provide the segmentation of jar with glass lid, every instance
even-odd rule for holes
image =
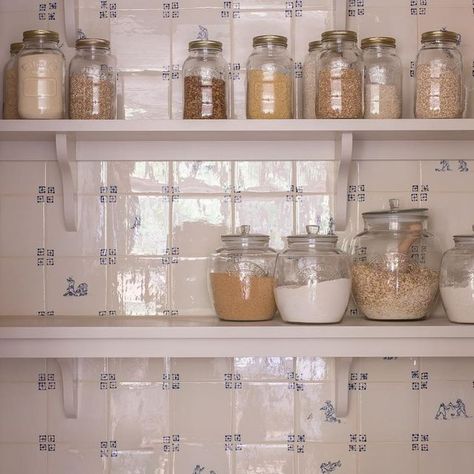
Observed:
[[[402,73],[401,62],[396,51],[396,39],[389,37],[371,37],[361,40],[361,47],[363,52],[364,70],[364,117],[368,119],[397,119],[401,117],[402,111]]]
[[[452,31],[437,30],[423,33],[421,38],[422,46],[417,55],[415,75],[416,79],[415,100],[415,117],[428,119],[443,118],[459,118],[463,117],[464,107],[463,61],[459,47],[460,41],[460,35]]]
[[[228,64],[222,54],[222,42],[210,40],[197,40],[189,42],[189,55],[183,65],[184,91],[184,102],[183,119],[226,119],[228,115],[228,99],[227,84],[229,73]]]
[[[74,119],[94,120],[99,119],[115,119],[117,96],[116,92],[117,74],[116,58],[110,52],[110,42],[104,39],[94,38],[85,38],[75,41],[76,53],[70,62],[69,73],[69,118]]]
[[[293,89],[294,85],[294,70],[293,61],[290,57],[287,50],[287,38],[279,35],[261,35],[253,38],[253,51],[248,60],[246,68],[247,72],[247,102],[246,107],[248,119],[292,119],[294,115]]]
[[[66,111],[65,88],[65,58],[59,47],[59,34],[53,31],[38,29],[23,32],[23,42],[24,46],[18,55],[18,109],[20,117],[24,119],[60,119],[65,118]]]
[[[320,41],[311,41],[308,46],[308,52],[305,58],[303,66],[303,118],[308,119],[312,119],[316,118],[317,85],[317,69],[318,61],[321,50],[322,42]]]
[[[441,264],[440,281],[440,290],[442,301],[448,317],[450,321],[460,323],[474,323],[474,234],[469,234],[465,235],[453,235],[454,248],[449,249],[443,256]]]
[[[272,319],[276,310],[273,289],[275,263],[277,254],[269,245],[269,236],[262,234],[251,234],[249,225],[242,225],[238,234],[222,235],[222,247],[215,252],[210,258],[209,284],[211,296],[217,316],[222,320],[243,321],[256,321]]]
[[[348,119],[363,118],[363,64],[361,51],[357,45],[357,35],[354,31],[342,30],[335,30],[322,33],[322,50],[319,57],[318,78],[318,88],[317,117],[325,119]]]
[[[351,281],[350,258],[346,253],[336,248],[338,237],[334,235],[320,235],[318,226],[307,225],[307,234],[287,236],[287,248],[278,255],[275,274],[275,286],[274,290],[277,307],[283,320],[288,322],[309,323],[337,323],[342,319],[348,304],[351,292]]]
[[[20,117],[18,113],[18,60],[17,56],[23,45],[22,41],[10,44],[10,58],[6,64],[4,70],[3,106],[3,119],[19,119]]]
[[[358,309],[369,319],[382,320],[415,320],[427,317],[436,301],[438,290],[439,270],[441,255],[437,239],[427,230],[428,208],[400,209],[398,199],[390,199],[390,209],[363,213],[364,231],[356,236],[351,243],[351,253],[353,258],[352,275],[352,291]]]

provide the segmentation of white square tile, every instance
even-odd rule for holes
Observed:
[[[137,162],[117,161],[113,161],[108,164],[108,174],[107,179],[110,185],[117,186],[119,194],[137,193],[142,194],[151,193],[160,194],[164,192],[164,187],[168,185],[169,171],[169,162],[153,162],[141,161]]]
[[[77,16],[78,27],[84,32],[87,37],[95,37],[107,39],[110,39],[110,18],[100,18],[98,4],[86,3],[78,9],[78,18]],[[92,6],[97,8],[91,8]]]
[[[4,161],[0,163],[0,195],[27,195],[32,196],[37,194],[39,186],[45,185],[46,167],[45,162],[26,162]]]
[[[474,452],[472,443],[437,443],[429,442],[429,453],[420,456],[419,469],[419,474],[439,474],[469,472],[474,464]]]
[[[2,473],[15,474],[24,474],[33,472],[36,474],[47,474],[47,454],[44,452],[40,452],[38,444],[9,443],[7,444],[0,444],[0,469]]]
[[[253,474],[267,473],[270,474],[295,474],[293,453],[289,452],[286,444],[279,444],[251,445],[245,444],[241,452],[239,452],[235,459],[236,472],[240,473]]]
[[[133,473],[168,474],[170,471],[170,455],[161,451],[162,446],[158,446],[154,449],[128,450],[119,449],[116,457],[110,459],[110,474],[128,474]]]
[[[249,161],[241,161],[235,163],[236,183],[236,191],[241,192],[286,192],[290,191],[292,180],[292,162],[279,162],[265,161],[261,162]]]
[[[333,204],[333,195],[321,194],[319,195],[305,195],[298,197],[297,204],[297,232],[300,234],[306,234],[306,225],[316,225],[320,226],[320,233],[325,234],[329,233],[331,230],[334,231],[334,222],[330,219],[334,219]]]
[[[224,443],[187,444],[183,443],[180,447],[179,453],[173,453],[173,474],[184,473],[200,473],[205,474],[209,473],[230,474],[233,472],[231,466],[231,451],[225,451],[225,447]]]
[[[397,358],[389,357],[387,358],[355,358],[351,367],[351,373],[356,374],[359,378],[361,373],[370,382],[411,382],[412,371],[420,371],[420,362],[423,359],[409,358]]]
[[[107,457],[99,457],[99,449],[98,445],[95,449],[79,449],[74,445],[61,444],[57,443],[55,452],[48,455],[48,474],[56,474],[66,472],[69,474],[79,474],[87,472],[89,474],[103,474],[107,473]]]
[[[84,382],[93,382],[99,384],[100,379],[102,374],[108,372],[107,365],[107,359],[103,358],[82,358],[78,360],[78,375],[79,381]],[[56,359],[48,359],[48,366],[55,364],[57,372],[59,369],[55,360]]]
[[[333,19],[333,15],[332,6],[327,9],[313,9],[309,10],[305,8],[300,16],[295,16],[294,24],[295,32],[294,57],[296,62],[303,62],[308,50],[308,43],[320,39],[323,32],[332,29]],[[304,7],[306,7],[307,2],[304,2]]]
[[[171,358],[171,372],[179,374],[180,381],[185,382],[212,382],[210,381],[224,382],[226,374],[232,373],[232,358]]]
[[[471,193],[474,188],[474,161],[466,161],[462,162],[458,160],[448,160],[448,168],[446,169],[440,161],[421,161],[421,184],[428,185],[431,192],[450,193],[454,191],[460,193]]]
[[[424,372],[428,372],[430,380],[451,381],[472,381],[474,378],[474,358],[468,357],[445,358],[438,357],[434,358],[421,358],[421,370]]]
[[[365,192],[388,192],[392,191],[407,192],[411,192],[412,186],[420,184],[420,165],[418,161],[371,161],[369,162],[359,162],[359,185],[365,186]]]
[[[334,193],[336,164],[334,162],[326,161],[298,161],[296,165],[297,167],[297,191],[315,193]]]
[[[0,358],[0,382],[38,382],[38,374],[46,372],[46,360],[41,358],[37,359]]]
[[[123,382],[151,382],[162,381],[163,374],[165,373],[165,359],[159,358],[113,358],[108,360],[108,369],[109,373],[113,373],[118,381]]]
[[[310,357],[297,357],[295,363],[295,372],[301,381],[316,382],[328,381],[334,379],[334,359],[330,358]]]
[[[371,444],[370,441],[367,445],[367,451],[361,453],[358,457],[358,466],[359,472],[370,474],[375,474],[381,472],[388,474],[397,474],[401,473],[412,474],[418,474],[418,451],[412,451],[412,443],[395,443],[389,444],[383,443]],[[424,453],[420,456],[423,457]]]
[[[234,357],[234,372],[239,376],[241,380],[248,381],[290,381],[292,376],[294,373],[294,359],[291,357]]]
[[[191,161],[187,162],[173,162],[173,169],[174,185],[178,187],[180,193],[225,193],[229,191],[231,182],[231,169],[230,162],[212,162]]]
[[[322,468],[330,470],[326,472],[335,472],[339,474],[356,474],[357,470],[357,454],[348,451],[347,443],[342,444],[332,443],[306,443],[304,447],[304,452],[296,457],[298,465],[298,474],[306,474],[312,472],[324,472]],[[364,472],[364,474],[376,474],[371,472]]]

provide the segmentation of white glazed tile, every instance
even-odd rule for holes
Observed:
[[[244,444],[242,451],[238,453],[235,459],[236,472],[240,473],[253,474],[267,473],[270,474],[295,474],[293,455],[288,449],[287,444],[280,444],[250,445]]]
[[[109,373],[113,373],[118,381],[123,382],[162,382],[163,373],[165,373],[165,360],[161,358],[113,358],[108,360],[108,369]]]
[[[107,182],[107,172],[108,162],[81,161],[77,163],[77,179],[78,189],[77,191],[79,195],[90,194],[98,195],[101,191],[101,187],[106,186]]]
[[[292,182],[292,162],[279,162],[265,161],[261,162],[249,161],[240,161],[235,163],[236,182],[235,187],[237,192],[289,192]]]
[[[37,194],[39,186],[45,185],[45,162],[29,162],[7,161],[0,162],[0,196],[12,194],[17,195],[27,195],[32,196]]]
[[[296,62],[303,62],[308,50],[308,42],[320,40],[322,32],[332,29],[333,17],[333,13],[332,8],[318,10],[314,9],[310,10],[306,10],[306,0],[304,3],[304,9],[301,16],[296,16],[294,21],[295,33],[295,45],[294,58]]]
[[[334,218],[333,207],[333,195],[321,194],[319,195],[302,195],[297,201],[297,231],[299,234],[306,233],[306,224],[319,225],[321,234],[326,234],[334,230],[334,223],[330,220]]]
[[[38,382],[38,374],[46,372],[46,359],[29,359],[7,358],[0,358],[0,382]]]
[[[99,457],[99,445],[93,449],[80,449],[75,445],[61,444],[57,442],[55,452],[48,455],[48,474],[56,474],[66,472],[69,474],[80,474],[84,473],[91,474],[107,474],[107,457]]]
[[[294,361],[292,357],[234,357],[234,372],[244,381],[287,381],[292,380],[292,376],[294,372]]]
[[[108,372],[107,367],[107,359],[103,358],[83,358],[79,360],[78,369],[78,373],[79,381],[84,382],[94,382],[98,384],[100,380],[102,374]],[[55,360],[53,359],[48,359],[48,367],[53,364],[56,365],[56,371],[60,370]]]
[[[118,448],[117,457],[110,459],[110,474],[150,473],[157,474],[169,474],[170,455],[162,450],[163,446],[156,446],[155,449],[125,450]]]
[[[106,265],[99,265],[99,257],[93,258],[73,258],[55,257],[53,266],[46,266],[46,304],[48,311],[54,311],[56,315],[87,316],[98,315],[100,311],[106,310]]]
[[[160,194],[164,192],[164,187],[168,185],[169,162],[155,162],[141,161],[137,162],[129,161],[113,161],[108,164],[108,174],[107,179],[109,184],[117,186],[119,194],[144,194],[151,193]]]
[[[179,375],[180,381],[185,382],[215,382],[213,381],[224,382],[226,374],[232,373],[232,358],[171,358],[171,372]]]
[[[36,474],[47,474],[47,454],[44,452],[40,452],[37,441],[35,444],[14,443],[2,444],[0,442],[0,468],[1,472],[11,474],[24,474],[33,472]]]
[[[474,161],[447,160],[447,165],[439,161],[421,161],[421,175],[422,179],[421,184],[428,185],[431,192],[450,193],[454,192],[459,193],[472,193],[474,189]]]
[[[388,192],[393,191],[406,192],[410,192],[413,185],[420,185],[420,169],[418,161],[371,161],[369,162],[359,162],[359,185],[365,186],[365,192]]]
[[[463,473],[471,472],[474,461],[474,451],[472,443],[443,443],[429,442],[429,453],[420,455],[419,468],[419,474],[430,474]]]
[[[435,358],[422,358],[420,371],[428,372],[430,380],[449,381],[470,381],[474,380],[474,358],[468,357],[445,358],[437,357]]]
[[[109,431],[110,439],[117,440],[121,449],[138,449],[152,446],[163,441],[163,436],[169,435],[169,421],[168,416],[169,404],[168,400],[169,396],[168,391],[163,389],[161,382],[119,382],[117,390],[110,390],[110,420]]]
[[[246,119],[246,77],[245,64],[236,63],[233,65],[233,69],[232,73],[233,75],[232,86],[232,101],[233,119]]]
[[[314,193],[332,193],[334,192],[336,164],[334,162],[326,161],[297,161],[297,181],[298,191]]]
[[[356,474],[357,470],[357,455],[348,451],[347,443],[342,444],[332,443],[305,443],[304,449],[304,453],[297,455],[298,470],[298,474],[307,474],[313,472],[323,472],[323,468],[329,469],[329,472],[334,472],[338,474]],[[377,474],[370,472],[365,472],[362,474]]]
[[[351,373],[355,374],[359,379],[361,374],[370,382],[407,382],[411,381],[412,371],[420,371],[420,361],[423,359],[409,358],[388,357],[386,358],[355,358],[351,367]]]
[[[404,443],[381,443],[371,444],[369,440],[367,444],[367,451],[362,453],[358,457],[358,466],[359,472],[366,474],[375,474],[381,472],[385,474],[418,474],[418,451],[412,451],[412,443],[408,442]]]
[[[243,443],[277,442],[286,439],[288,434],[294,433],[294,391],[288,387],[288,383],[258,383],[248,382],[243,384],[243,388],[235,390],[234,424],[236,432],[241,434]]]
[[[179,196],[179,199],[173,203],[173,246],[181,257],[207,257],[221,246],[220,235],[231,232],[231,204],[225,197],[211,197],[207,196],[199,197],[193,197]]]
[[[189,161],[185,162],[173,162],[173,168],[174,184],[178,189],[180,193],[224,193],[229,191],[231,182],[231,169],[230,162],[214,162]]]
[[[180,441],[197,443],[224,442],[225,436],[232,432],[232,390],[225,388],[224,380],[219,383],[196,383],[180,382],[179,389],[172,391],[172,433],[180,435]],[[191,405],[194,409],[188,410]]]
[[[98,4],[96,3],[90,3],[84,5],[77,10],[77,20],[78,26],[84,33],[88,37],[95,37],[107,39],[110,39],[110,18],[100,18]]]
[[[173,455],[173,463],[172,474],[189,473],[199,473],[206,474],[210,473],[229,474],[233,472],[231,468],[231,452],[225,450],[225,443],[211,443],[197,444],[199,443],[188,444],[182,443],[179,452]]]
[[[295,372],[299,379],[304,382],[320,382],[332,380],[334,377],[334,359],[330,358],[310,357],[297,357],[296,359]]]

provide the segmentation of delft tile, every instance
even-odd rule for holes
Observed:
[[[48,474],[56,474],[62,472],[66,472],[69,474],[78,474],[86,472],[89,474],[107,474],[108,462],[106,457],[98,456],[99,448],[91,449],[79,449],[74,445],[70,445],[57,442],[55,452],[48,454]]]
[[[192,197],[180,196],[173,204],[173,247],[176,254],[177,251],[180,257],[207,257],[221,246],[221,235],[231,232],[231,203],[224,197],[211,197],[207,196],[199,197]]]
[[[353,453],[349,452],[347,443],[341,444],[333,443],[329,444],[305,442],[304,447],[304,453],[297,453],[296,457],[298,466],[298,474],[307,474],[311,472],[324,473],[334,472],[338,474],[356,474],[357,470],[357,456]],[[375,474],[371,472],[364,472],[364,474]]]
[[[189,443],[224,443],[225,436],[232,432],[232,390],[225,388],[224,380],[218,383],[196,383],[180,382],[179,389],[172,390],[172,415],[173,420],[171,430],[173,434],[179,434],[180,440]],[[195,406],[194,411],[186,408],[191,406]]]
[[[306,224],[317,225],[320,227],[320,233],[326,234],[334,230],[333,195],[323,194],[325,195],[303,195],[297,201],[297,233],[306,233]]]
[[[2,421],[0,425],[0,443],[38,443],[38,435],[47,432],[46,404],[47,404],[46,392],[38,390],[37,383],[15,383],[5,382],[0,384],[0,417]]]
[[[430,441],[453,442],[470,442],[474,441],[474,393],[472,381],[452,381],[448,382],[430,381],[426,390],[420,390],[420,433],[428,433]]]
[[[285,237],[293,233],[293,203],[286,196],[276,197],[268,197],[264,195],[259,196],[251,195],[243,195],[235,207],[236,229],[241,225],[250,225],[252,232],[270,235],[270,246],[275,249],[282,249],[285,244]]]
[[[472,193],[474,186],[474,161],[458,160],[448,160],[446,161],[425,161],[421,162],[421,175],[422,179],[421,184],[429,186],[430,192],[451,193],[454,191],[458,193]]]
[[[212,382],[216,381],[221,382],[225,380],[226,374],[232,373],[232,358],[171,358],[171,372],[175,374],[179,374],[180,381],[187,382]]]
[[[443,443],[429,442],[429,453],[420,456],[419,467],[419,474],[439,474],[469,472],[472,468],[474,461],[474,443]]]
[[[294,373],[294,359],[291,357],[234,357],[234,370],[235,374],[238,374],[242,381],[288,381]]]
[[[264,445],[252,444],[244,444],[241,452],[238,452],[235,458],[235,472],[239,473],[256,474],[264,473],[273,474],[295,474],[294,463],[294,453],[288,450],[287,444],[268,444]]]
[[[38,311],[45,311],[45,300],[44,296],[45,286],[44,266],[37,266],[37,258],[2,258],[0,261],[0,299],[2,303],[0,306],[0,315],[21,316],[36,316]],[[28,297],[25,299],[25,288],[28,288]]]
[[[110,184],[116,186],[119,194],[145,194],[149,193],[160,194],[164,193],[164,187],[168,186],[169,172],[169,162],[155,162],[141,161],[137,162],[117,161],[113,161],[108,164],[108,175],[107,179]]]
[[[355,374],[359,379],[361,374],[364,379],[366,378],[369,382],[410,382],[412,371],[421,371],[420,366],[422,359],[399,357],[391,357],[387,356],[386,358],[355,358],[351,369],[351,373]]]
[[[295,15],[295,36],[294,51],[293,51],[295,62],[299,62],[303,63],[308,50],[308,43],[312,41],[319,40],[322,32],[332,29],[333,19],[333,15],[332,6],[327,9],[315,10],[317,9],[307,10],[305,0],[304,5],[305,7],[303,11],[294,11],[292,15]]]
[[[0,358],[0,382],[38,382],[38,374],[46,372],[46,359],[24,359]]]
[[[236,183],[236,192],[289,192],[292,182],[292,162],[277,162],[265,161],[261,162],[247,161],[243,161],[235,163]]]
[[[147,448],[162,442],[164,436],[169,434],[170,429],[168,413],[169,407],[169,392],[162,387],[162,382],[123,382],[119,381],[117,389],[109,390],[110,394],[109,437],[113,440],[117,440],[120,449],[136,449]]]
[[[77,21],[79,29],[88,37],[95,37],[107,39],[111,40],[111,33],[110,20],[109,18],[101,17],[99,9],[90,7],[85,5],[77,10]]]
[[[172,282],[172,309],[178,311],[179,315],[202,316],[215,314],[210,295],[207,281],[209,269],[209,262],[207,258],[180,258],[178,263],[171,266]]]
[[[229,191],[231,182],[231,169],[230,162],[212,162],[191,161],[187,162],[174,162],[173,167],[174,185],[178,188],[180,193],[225,193]]]
[[[122,382],[161,382],[163,375],[166,371],[165,359],[161,358],[113,358],[108,360],[108,372],[114,374],[117,380]]]
[[[128,474],[132,473],[161,474],[170,474],[170,455],[167,453],[162,451],[162,446],[156,446],[155,449],[127,450],[118,449],[117,456],[110,459],[110,474]]]
[[[363,452],[358,455],[358,469],[360,473],[374,474],[380,472],[387,474],[398,474],[402,472],[405,474],[418,474],[418,458],[419,456],[417,451],[412,451],[412,443],[408,442],[404,443],[372,443],[368,442],[366,448],[367,452]]]
[[[58,442],[70,444],[71,446],[90,449],[99,448],[101,440],[107,439],[107,391],[99,389],[99,379],[94,383],[79,383],[78,417],[76,419],[66,418],[64,411],[62,399],[62,391],[59,386],[54,390],[48,390],[47,394],[48,400],[48,429],[50,433],[54,433]]]
[[[298,192],[321,193],[335,193],[335,176],[336,166],[334,162],[326,161],[299,161],[297,164],[297,179],[296,183]]]
[[[213,473],[232,474],[231,451],[225,451],[225,443],[188,444],[184,443],[180,445],[179,453],[173,453],[173,463],[172,474],[189,473],[211,474]]]
[[[33,472],[36,474],[47,474],[47,457],[46,453],[40,451],[38,445],[37,440],[35,440],[35,444],[14,443],[0,444],[0,470],[5,473],[12,474],[23,474]]]
[[[430,380],[443,381],[474,381],[474,358],[467,357],[443,358],[437,357],[439,358],[421,358],[421,371],[428,372]]]
[[[70,232],[65,229],[63,214],[64,216],[63,201],[61,197],[55,195],[55,200],[53,204],[46,204],[45,220],[46,224],[45,231],[45,247],[47,252],[54,251],[54,257],[98,257],[100,250],[106,248],[106,205],[100,202],[98,196],[79,195],[77,198],[78,206],[78,229],[74,232]]]
[[[235,390],[234,424],[236,432],[241,435],[243,443],[280,442],[287,439],[288,434],[294,433],[294,391],[288,387],[288,383],[258,383],[248,382],[240,389]]]
[[[168,265],[164,264],[161,258],[129,257],[131,258],[118,258],[116,264],[108,266],[108,274],[107,307],[109,311],[116,311],[116,315],[137,316],[153,316],[161,314],[167,308],[167,279]]]
[[[368,442],[375,440],[379,442],[405,442],[410,440],[411,433],[418,433],[419,391],[413,390],[411,383],[376,383],[368,381],[366,385],[366,390],[359,390],[360,404],[360,433],[366,434]],[[383,418],[384,422],[380,423]]]
[[[359,186],[364,186],[366,192],[388,192],[392,191],[407,192],[411,191],[413,185],[419,186],[420,182],[420,167],[418,161],[373,161],[369,162],[359,162]]]
[[[295,372],[300,380],[304,382],[320,382],[333,380],[335,371],[333,358],[307,357],[297,357],[296,359]]]
[[[39,186],[45,186],[45,169],[46,164],[43,162],[25,162],[5,161],[0,163],[0,195],[27,195],[31,196],[37,194]]]
[[[36,202],[36,197],[32,196],[3,196],[0,202],[0,225],[2,229],[0,236],[0,255],[3,257],[35,257],[37,253],[37,249],[44,247],[44,234],[43,230],[44,218],[44,205]]]
[[[297,421],[296,432],[304,434],[306,441],[320,442],[341,443],[348,441],[350,433],[357,433],[357,418],[358,394],[355,390],[349,393],[349,411],[346,417],[338,417],[335,412],[335,405],[333,392],[331,384],[327,383],[302,383],[300,391],[296,390],[296,395],[299,405],[299,412]]]
[[[98,315],[106,306],[106,266],[99,264],[99,257],[91,258],[60,258],[54,257],[54,265],[46,266],[46,303],[48,310],[54,311],[56,315],[64,315],[85,316]]]

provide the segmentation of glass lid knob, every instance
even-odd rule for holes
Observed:
[[[320,226],[318,225],[307,225],[306,227],[306,231],[308,235],[318,235],[320,230]]]
[[[391,210],[399,209],[399,199],[389,199],[389,203],[390,209]]]
[[[242,236],[245,236],[250,234],[250,225],[241,225],[240,228],[240,232]]]

